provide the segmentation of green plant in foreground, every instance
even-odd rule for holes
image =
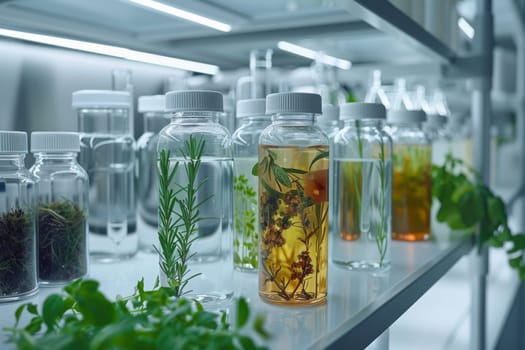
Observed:
[[[250,310],[246,301],[242,298],[238,300],[236,318],[232,329],[227,320],[226,313],[219,314],[206,311],[198,302],[176,297],[174,289],[167,287],[159,287],[157,281],[153,290],[144,290],[144,280],[138,282],[134,292],[131,296],[111,301],[100,292],[98,282],[93,280],[77,280],[65,287],[63,293],[48,295],[39,311],[37,305],[29,303],[21,305],[15,312],[16,320],[14,326],[6,329],[9,334],[7,342],[15,344],[18,349],[31,350],[136,350],[218,349],[256,350],[265,348],[257,345],[254,339],[242,333],[247,327],[250,316]],[[263,326],[264,320],[260,315],[253,320],[251,327],[256,334],[262,338],[270,337]],[[33,316],[27,325],[21,327],[20,320],[24,311]]]
[[[242,174],[234,178],[234,204],[236,205],[234,213],[235,237],[234,242],[234,264],[248,266],[254,269],[258,268],[258,247],[259,237],[257,229],[257,191],[249,185],[248,178]]]
[[[175,295],[179,297],[190,292],[184,290],[190,280],[199,275],[197,274],[192,275],[188,267],[188,262],[196,253],[190,251],[192,243],[199,237],[195,234],[198,223],[201,219],[199,209],[210,197],[197,202],[197,193],[204,184],[205,180],[197,184],[197,177],[205,144],[203,139],[197,140],[194,136],[190,136],[189,140],[185,142],[184,148],[179,150],[180,155],[184,160],[183,165],[187,181],[187,185],[173,184],[173,180],[180,166],[179,162],[175,162],[170,170],[170,151],[160,150],[159,171],[159,229],[158,234],[160,247],[155,247],[160,257],[160,267],[166,278],[168,286],[175,290]]]
[[[440,206],[437,215],[438,221],[447,223],[452,230],[469,230],[473,233],[477,227],[480,235],[479,247],[484,244],[489,244],[494,247],[506,248],[510,266],[517,270],[521,279],[525,281],[525,235],[512,233],[508,225],[508,221],[504,203],[502,199],[494,194],[475,171],[469,168],[460,160],[448,155],[443,166],[433,166],[432,171],[433,196],[439,200]]]

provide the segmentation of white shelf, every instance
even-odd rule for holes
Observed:
[[[327,305],[313,307],[282,307],[266,304],[257,296],[257,274],[234,272],[234,284],[236,293],[247,297],[255,312],[265,314],[267,321],[267,327],[274,337],[269,346],[273,349],[312,349],[316,348],[347,349],[349,344],[356,348],[361,348],[369,344],[386,329],[422,295],[472,247],[471,237],[445,243],[427,242],[410,243],[400,242],[392,242],[392,266],[387,272],[378,275],[369,273],[347,271],[329,264],[329,291]],[[152,286],[158,273],[158,263],[155,255],[140,253],[131,260],[114,264],[91,264],[91,276],[101,282],[101,289],[110,297],[130,294],[139,278],[145,277],[146,286]],[[14,313],[20,302],[0,306],[0,328],[13,325]],[[58,291],[58,288],[42,288],[38,295],[26,301],[41,304],[47,295]],[[217,269],[228,268],[225,261],[217,265]]]

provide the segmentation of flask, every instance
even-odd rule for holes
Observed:
[[[333,146],[334,169],[331,180],[334,185],[334,197],[330,204],[334,209],[334,233],[332,237],[332,260],[339,265],[349,269],[373,270],[388,267],[390,263],[392,171],[392,140],[384,130],[386,111],[382,104],[372,103],[349,103],[341,105],[341,117],[344,122],[344,126],[334,139]]]
[[[35,157],[35,163],[30,170],[38,185],[37,208],[39,279],[41,284],[51,285],[62,284],[87,275],[88,271],[88,248],[87,244],[88,226],[88,196],[89,184],[87,172],[77,163],[77,155],[80,151],[80,141],[78,133],[66,132],[32,132],[31,137],[31,151]]]
[[[396,111],[390,110],[387,116],[387,120],[390,125],[390,132],[393,142],[393,174],[392,197],[392,238],[398,240],[415,241],[426,240],[430,239],[430,218],[432,194],[431,173],[431,144],[422,130],[422,125],[426,118],[425,113],[420,110],[405,111],[401,110]]]
[[[137,188],[138,202],[138,218],[137,223],[140,249],[147,252],[155,252],[155,246],[158,246],[158,206],[159,204],[157,166],[157,153],[158,135],[161,129],[168,124],[169,120],[164,112],[165,106],[165,99],[164,95],[155,95],[153,96],[141,96],[138,100],[138,111],[143,114],[144,122],[144,132],[137,142],[138,174],[138,184]]]
[[[0,271],[0,302],[7,302],[22,299],[35,294],[38,290],[37,273],[35,211],[36,207],[35,202],[36,188],[34,179],[24,165],[24,159],[27,152],[27,136],[26,132],[6,131],[0,131],[0,243],[2,247],[0,255],[0,263],[3,267]]]
[[[136,207],[134,177],[135,179],[135,147],[129,120],[130,106],[130,97],[129,92],[105,90],[81,90],[73,93],[72,104],[77,112],[81,144],[81,150],[79,156],[79,162],[88,174],[90,186],[89,193],[89,248],[91,256],[96,260],[102,262],[110,262],[130,258],[136,254],[138,247],[138,239],[136,231]]]
[[[259,224],[258,215],[258,187],[257,176],[253,174],[253,169],[258,161],[258,145],[260,134],[271,122],[271,118],[265,114],[265,99],[249,99],[237,101],[237,118],[242,123],[232,136],[234,163],[234,225],[233,252],[234,268],[241,271],[257,271],[258,265]]]
[[[259,184],[260,255],[259,268],[259,295],[266,302],[284,305],[307,305],[322,304],[326,302],[327,289],[328,195],[329,142],[327,137],[315,124],[315,117],[321,113],[321,98],[319,94],[303,93],[279,93],[267,95],[265,112],[272,115],[272,124],[263,131],[260,137],[258,170]]]

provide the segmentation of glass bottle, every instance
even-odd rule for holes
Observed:
[[[155,95],[153,96],[141,96],[138,100],[138,111],[143,114],[144,122],[144,134],[137,140],[138,174],[138,218],[137,223],[138,227],[139,245],[141,250],[152,253],[156,252],[154,246],[158,246],[158,208],[159,202],[158,187],[157,164],[157,147],[160,130],[168,124],[169,120],[165,112],[165,99],[164,95]]]
[[[78,114],[78,127],[80,132],[81,148],[78,161],[88,174],[90,186],[89,195],[89,248],[91,256],[96,260],[102,262],[110,262],[130,258],[136,254],[138,247],[138,239],[136,231],[136,207],[134,179],[135,175],[135,146],[129,121],[130,101],[129,92],[105,90],[81,90],[73,93],[72,104]]]
[[[199,216],[200,220],[197,224],[196,231],[191,234],[193,241],[189,250],[189,256],[194,255],[188,262],[189,275],[200,274],[190,280],[186,287],[189,297],[204,302],[209,306],[220,306],[230,302],[233,295],[233,270],[230,265],[221,269],[217,264],[222,259],[230,260],[222,254],[222,243],[224,232],[224,221],[232,222],[233,214],[231,210],[224,210],[227,199],[233,198],[233,165],[231,137],[227,129],[218,123],[218,115],[223,112],[223,98],[220,92],[191,90],[193,91],[175,91],[166,93],[166,109],[170,116],[170,124],[159,132],[158,152],[165,150],[170,152],[170,167],[180,164],[171,184],[175,190],[188,185],[189,179],[183,166],[188,163],[181,150],[188,154],[188,144],[190,140],[204,144],[199,168],[194,178],[195,184],[199,189],[196,195],[199,206]],[[180,199],[185,198],[186,194],[183,190],[176,196]],[[174,220],[180,215],[179,209],[175,208]]]
[[[0,272],[0,302],[7,302],[22,299],[35,294],[38,290],[37,275],[36,230],[35,221],[35,203],[36,187],[34,179],[24,165],[24,159],[27,152],[27,136],[26,132],[0,131],[0,244],[2,248],[0,254],[0,264],[2,268]]]
[[[449,146],[448,148],[449,143],[448,136],[445,131],[446,126],[448,118],[446,116],[437,114],[427,114],[427,120],[423,125],[423,129],[428,139],[431,143],[432,151],[432,163],[439,166],[444,164],[447,155],[450,151]]]
[[[87,172],[77,163],[77,155],[80,151],[80,141],[78,133],[64,132],[33,132],[31,136],[31,150],[35,157],[35,163],[30,170],[38,185],[37,203],[39,279],[40,283],[48,285],[61,284],[86,276],[88,272],[88,248],[87,244],[88,226],[88,198],[89,184]]]
[[[231,134],[235,131],[235,122],[236,124],[235,115],[235,105],[234,98],[225,94],[223,97],[223,106],[224,112],[219,115],[219,123],[224,126],[228,129]]]
[[[392,200],[392,238],[396,240],[415,241],[426,240],[430,238],[431,188],[431,146],[428,139],[422,130],[422,125],[426,118],[425,114],[422,110],[404,111],[391,111],[387,114],[387,120],[390,125],[390,133],[393,140],[393,177]]]
[[[234,133],[232,138],[234,161],[234,234],[233,242],[234,254],[234,268],[241,271],[256,271],[258,266],[259,223],[258,216],[258,187],[257,176],[253,175],[253,167],[258,161],[258,143],[261,132],[271,124],[271,118],[265,114],[265,99],[250,99],[238,101],[237,106],[237,118],[241,121],[241,125]]]
[[[339,111],[339,107],[336,105],[326,104],[322,104],[322,115],[316,119],[316,124],[321,130],[325,132],[329,139],[332,140],[337,133],[340,129]]]
[[[344,126],[334,139],[333,146],[334,169],[331,179],[334,184],[334,197],[330,204],[334,209],[334,233],[332,237],[332,261],[348,269],[369,270],[384,268],[390,265],[391,220],[392,166],[392,140],[384,130],[386,111],[383,105],[374,103],[348,103],[341,106],[341,117],[344,122]]]
[[[263,131],[260,137],[258,170],[259,184],[259,214],[260,226],[259,295],[266,302],[284,305],[305,305],[322,304],[326,302],[327,287],[328,197],[329,142],[327,136],[315,124],[315,117],[321,113],[321,95],[306,93],[278,93],[268,95],[266,102],[266,112],[272,115],[272,124]]]

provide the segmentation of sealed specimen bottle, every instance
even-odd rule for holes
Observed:
[[[95,90],[82,90],[73,93],[72,103],[77,112],[78,118],[78,126],[81,136],[81,150],[79,156],[79,162],[88,174],[90,187],[89,192],[89,250],[91,255],[95,260],[105,262],[116,261],[132,257],[138,250],[138,240],[136,228],[135,172],[135,158],[134,141],[129,121],[130,103],[129,93],[121,91]]]
[[[225,221],[232,222],[233,212],[223,208],[230,207],[233,196],[233,165],[231,137],[227,129],[218,123],[218,115],[223,112],[223,97],[218,91],[174,91],[166,93],[166,110],[170,116],[170,124],[160,131],[158,146],[159,156],[168,151],[170,169],[177,167],[171,186],[180,202],[176,205],[172,214],[173,220],[180,219],[186,212],[181,205],[182,201],[191,215],[197,215],[198,223],[189,230],[185,224],[179,230],[179,234],[186,238],[178,241],[178,245],[192,242],[187,250],[189,275],[196,275],[185,287],[185,292],[190,292],[189,296],[209,305],[221,305],[230,301],[233,295],[233,269],[231,265],[231,255],[223,255],[221,249],[225,226]],[[220,268],[219,260],[227,260],[226,268]],[[169,280],[178,279],[176,276],[163,276]]]
[[[34,179],[24,165],[24,159],[27,152],[27,136],[26,132],[0,131],[0,243],[1,247],[0,258],[0,302],[14,301],[27,297],[36,293],[38,289],[37,276],[37,244],[35,220],[36,203],[35,199],[36,193],[36,187]]]
[[[64,132],[33,132],[31,136],[31,150],[35,157],[35,163],[30,170],[37,182],[38,187],[37,206],[39,276],[40,284],[57,284],[66,283],[72,280],[86,276],[88,269],[88,248],[87,244],[88,226],[88,198],[89,184],[87,172],[77,163],[77,155],[80,151],[80,141],[78,133]]]
[[[392,238],[398,240],[415,241],[426,240],[430,238],[431,191],[431,146],[425,134],[422,130],[422,125],[426,118],[425,113],[420,111],[388,111],[387,120],[390,125],[390,132],[393,142],[393,175],[392,198]]]
[[[258,149],[260,133],[271,123],[271,118],[265,114],[265,99],[250,99],[238,101],[237,106],[237,116],[241,124],[232,137],[234,160],[234,221],[233,256],[235,269],[243,271],[257,271],[258,265],[259,226],[258,211],[258,185],[257,176],[253,174],[253,169],[258,161]]]
[[[263,131],[260,137],[258,170],[259,184],[259,223],[260,229],[259,294],[265,302],[284,305],[309,305],[325,303],[327,293],[328,191],[329,143],[327,136],[315,124],[315,117],[321,113],[321,95],[305,93],[279,93],[267,95],[265,112],[272,115],[272,124]]]
[[[154,246],[158,246],[158,208],[159,202],[158,187],[157,164],[157,147],[160,130],[168,124],[169,120],[165,112],[165,99],[164,95],[157,95],[153,96],[141,96],[138,100],[138,111],[143,114],[144,122],[144,134],[138,139],[137,144],[138,172],[138,218],[137,222],[138,226],[139,244],[141,250],[149,252],[155,252]]]
[[[349,269],[375,269],[387,267],[390,263],[392,170],[392,140],[384,130],[386,111],[382,104],[370,103],[348,103],[341,106],[341,117],[344,122],[344,126],[334,139],[332,151],[333,152],[334,166],[331,179],[334,185],[334,196],[330,204],[334,209],[334,216],[331,257],[334,262]]]

